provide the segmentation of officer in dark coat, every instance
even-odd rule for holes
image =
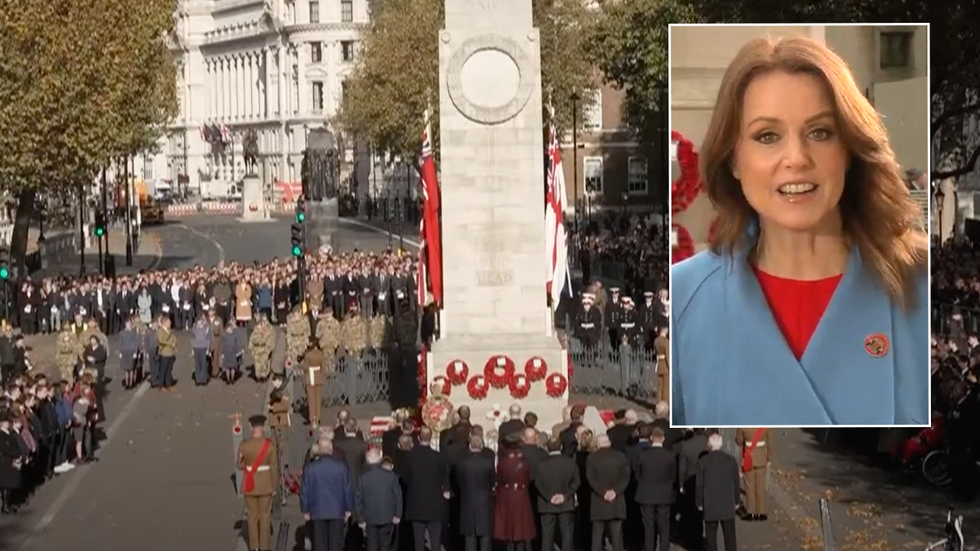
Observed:
[[[712,434],[708,439],[709,452],[701,458],[697,464],[695,498],[697,508],[703,512],[705,532],[705,551],[718,551],[717,539],[718,527],[722,529],[725,549],[736,550],[735,515],[740,502],[740,485],[739,468],[736,459],[722,450],[723,440],[721,434]]]
[[[22,481],[21,470],[25,458],[18,443],[19,437],[12,428],[13,418],[11,412],[0,412],[0,500],[3,514],[10,513],[13,505],[11,496],[21,488]]]
[[[586,463],[586,473],[588,484],[591,489],[590,512],[592,527],[592,540],[591,549],[604,549],[603,540],[604,536],[607,532],[613,550],[624,550],[623,531],[623,522],[626,518],[626,509],[625,492],[630,480],[630,468],[626,455],[610,447],[610,441],[606,435],[600,435],[596,439],[598,449],[589,456]]]
[[[583,294],[582,299],[582,307],[577,314],[575,319],[574,330],[576,338],[581,342],[584,347],[589,348],[597,346],[601,339],[603,324],[603,315],[598,309],[594,308],[594,296],[590,294]]]
[[[432,549],[440,549],[446,503],[450,496],[449,469],[444,457],[431,448],[433,433],[426,426],[419,430],[419,443],[406,456],[406,470],[403,477],[407,485],[406,507],[405,514],[406,520],[411,522],[415,551],[425,551],[425,538],[427,532]]]
[[[459,491],[459,532],[464,538],[464,549],[475,551],[490,551],[493,525],[493,508],[494,488],[496,481],[494,455],[482,453],[485,448],[483,437],[479,435],[471,435],[467,447],[470,453],[462,454],[455,468],[455,476]]]
[[[687,434],[685,439],[678,443],[674,449],[678,458],[678,479],[680,490],[680,511],[681,515],[679,527],[681,532],[681,538],[687,549],[703,549],[703,521],[701,512],[696,507],[695,498],[697,465],[700,458],[708,453],[708,438],[704,429],[696,428]]]
[[[561,454],[561,442],[557,439],[551,439],[548,443],[548,458],[538,464],[533,473],[537,510],[540,516],[541,534],[541,549],[554,550],[556,527],[561,539],[560,551],[571,551],[573,547],[573,525],[575,506],[575,497],[580,485],[580,477],[578,467],[573,459]]]
[[[668,550],[670,546],[671,509],[675,499],[675,486],[677,478],[677,462],[675,454],[664,447],[665,433],[659,428],[653,428],[651,438],[651,446],[638,453],[635,466],[636,490],[635,500],[640,507],[644,538],[644,549],[655,549]]]

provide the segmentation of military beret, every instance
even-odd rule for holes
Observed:
[[[248,419],[250,426],[255,427],[264,427],[267,420],[266,416],[262,415],[254,415]]]
[[[645,291],[644,293],[644,297],[652,297],[656,294],[652,291]]]
[[[620,291],[620,287],[610,287],[610,292],[613,293],[619,293]]]

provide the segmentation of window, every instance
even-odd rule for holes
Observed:
[[[320,81],[314,81],[312,84],[312,109],[314,113],[318,113],[322,112],[324,105],[324,84]]]
[[[354,55],[354,41],[346,40],[341,42],[341,48],[342,60],[345,62],[349,62],[353,61]]]
[[[911,55],[913,32],[881,32],[879,43],[880,69],[910,69],[912,64]]]
[[[341,22],[353,22],[353,0],[341,0]]]
[[[648,169],[646,159],[639,157],[630,157],[628,160],[628,193],[646,193],[648,190]]]
[[[602,128],[602,95],[600,90],[592,90],[584,92],[582,100],[582,108],[584,128],[590,130],[597,130]]]
[[[322,44],[318,42],[310,43],[311,60],[313,63],[317,63],[322,62]]]
[[[584,171],[584,181],[586,194],[601,194],[603,190],[603,159],[600,157],[583,157]]]
[[[319,9],[320,5],[318,0],[310,0],[309,5],[309,23],[320,23],[320,17]]]

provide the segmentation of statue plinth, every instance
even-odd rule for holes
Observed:
[[[335,250],[339,247],[336,237],[337,228],[339,223],[339,205],[337,197],[318,201],[306,201],[308,247],[312,250],[318,250],[329,247]]]
[[[261,180],[256,174],[248,174],[243,178],[242,193],[242,214],[241,221],[248,222],[265,221],[270,219],[265,203],[265,196]]]

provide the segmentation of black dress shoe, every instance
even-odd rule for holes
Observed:
[[[766,521],[768,520],[768,516],[765,514],[758,514],[760,515],[756,515],[756,520],[761,521]]]

